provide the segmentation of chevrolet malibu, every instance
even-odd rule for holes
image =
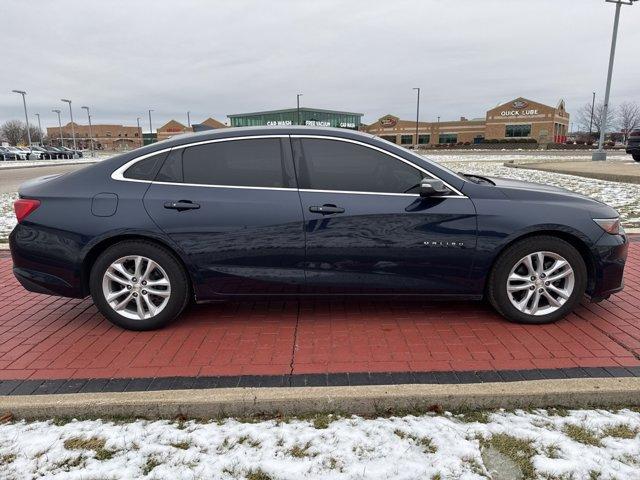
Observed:
[[[141,330],[158,328],[177,318],[192,298],[198,302],[263,297],[372,295],[391,298],[487,299],[499,313],[511,321],[537,324],[555,321],[567,315],[585,295],[597,302],[622,289],[628,242],[614,208],[560,188],[511,180],[456,173],[417,154],[370,135],[347,130],[301,127],[226,129],[181,136],[111,158],[72,173],[42,177],[21,185],[15,208],[18,224],[9,236],[15,275],[26,290],[81,299],[89,295],[106,318],[123,328]]]

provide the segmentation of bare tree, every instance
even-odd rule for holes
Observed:
[[[0,136],[12,145],[16,145],[21,143],[22,138],[26,131],[23,122],[16,120],[9,120],[0,126]]]
[[[39,143],[42,135],[42,131],[36,126],[30,124],[29,127],[31,142],[35,144],[35,143]],[[26,144],[28,143],[28,139],[27,132],[25,124],[23,124],[23,131],[22,142]]]
[[[619,106],[617,118],[618,125],[623,135],[623,141],[626,142],[630,132],[639,128],[640,128],[640,106],[635,102],[624,102]]]
[[[593,110],[593,119],[591,119],[591,104],[587,103],[582,106],[577,112],[575,122],[582,132],[589,132],[591,127],[591,131],[598,137],[601,129],[604,106],[602,103],[596,104]],[[606,124],[609,131],[611,130],[616,116],[616,110],[613,106],[609,105]]]

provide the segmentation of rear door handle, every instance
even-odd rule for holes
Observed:
[[[345,209],[332,204],[327,204],[320,206],[310,206],[309,211],[313,213],[319,213],[324,215],[340,213],[344,213]]]
[[[194,202],[187,200],[178,200],[180,201],[165,202],[164,207],[165,209],[169,209],[181,211],[199,209],[200,205]]]

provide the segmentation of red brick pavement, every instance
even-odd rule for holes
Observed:
[[[5,254],[0,256],[0,380],[23,379],[160,377],[345,372],[465,371],[628,366],[640,366],[640,243],[631,243],[623,292],[599,304],[584,303],[566,319],[551,325],[527,326],[508,323],[481,302],[380,301],[365,299],[331,301],[317,300],[256,302],[249,301],[190,307],[178,322],[162,330],[151,332],[131,332],[114,327],[99,314],[90,300],[71,300],[26,292],[13,277],[11,259]]]

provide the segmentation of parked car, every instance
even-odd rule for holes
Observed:
[[[15,276],[26,289],[36,292],[80,298],[90,295],[104,316],[121,327],[137,330],[158,328],[177,318],[192,297],[198,302],[255,296],[340,295],[466,299],[487,298],[500,314],[512,321],[537,324],[554,321],[568,314],[586,293],[596,303],[622,289],[628,241],[614,208],[564,189],[514,180],[458,174],[432,161],[380,138],[354,131],[305,127],[219,129],[178,137],[117,156],[72,173],[42,177],[21,185],[15,207],[18,224],[9,236]]]
[[[9,147],[4,147],[15,154],[19,160],[27,160],[28,155],[27,152],[23,151],[20,149],[14,146],[7,146]]]
[[[54,152],[56,156],[56,158],[61,159],[71,158],[68,152],[60,147],[55,147],[51,146],[50,148],[49,146],[50,151]]]
[[[33,154],[37,156],[35,157],[39,159],[56,158],[55,157],[51,157],[50,152],[48,149],[42,146],[32,146],[31,149]]]
[[[62,150],[67,153],[67,157],[65,158],[81,158],[83,153],[79,150],[77,150],[71,149],[67,147],[58,147]]]
[[[14,152],[8,149],[8,147],[1,147],[0,145],[0,159],[4,161],[5,160],[18,160],[18,155]]]
[[[635,130],[630,133],[626,146],[626,153],[631,154],[633,159],[637,162],[640,162],[640,130]]]

